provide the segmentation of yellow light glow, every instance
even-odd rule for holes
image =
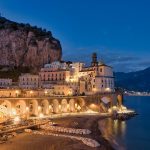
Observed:
[[[47,94],[49,92],[47,90],[43,93]]]
[[[75,108],[77,108],[78,104],[76,102],[75,104]]]
[[[69,104],[67,104],[67,109],[69,109]]]
[[[61,109],[61,105],[59,105],[59,109]]]
[[[19,91],[17,90],[14,92],[17,94],[19,94]]]
[[[43,118],[44,116],[41,112],[39,115],[40,118]]]
[[[17,115],[14,119],[14,124],[18,124],[20,121],[20,117],[18,116]]]
[[[110,92],[112,90],[110,88],[106,88],[105,91]]]
[[[29,107],[26,107],[26,111],[29,111]]]
[[[81,110],[81,107],[79,106],[76,108],[79,110]]]
[[[30,91],[30,94],[33,94],[33,91]]]
[[[95,88],[93,88],[93,91],[96,92],[98,90]]]
[[[65,78],[67,79],[64,81],[69,82],[69,78]]]
[[[16,115],[16,111],[13,107],[12,110],[12,115]]]
[[[115,110],[118,108],[115,106],[111,107]]]
[[[90,107],[94,108],[95,106],[96,108],[96,104],[91,104]]]
[[[41,110],[41,106],[38,106],[38,110],[40,111]]]

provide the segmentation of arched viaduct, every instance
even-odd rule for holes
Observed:
[[[117,100],[117,95],[115,94],[99,94],[101,95],[85,96],[81,96],[61,97],[51,97],[33,98],[21,98],[23,97],[15,98],[0,98],[0,105],[6,107],[7,109],[8,115],[18,115],[27,116],[25,115],[32,116],[37,116],[42,113],[44,115],[64,113],[68,113],[75,112],[85,111],[89,109],[89,108],[93,110],[95,109],[98,111],[100,111],[100,106],[102,106],[102,111],[105,111],[105,109],[103,108],[105,104],[106,103],[101,100],[103,99],[107,99],[108,104],[107,107],[110,107],[119,103]]]

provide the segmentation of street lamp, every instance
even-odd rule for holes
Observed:
[[[48,92],[46,89],[44,92],[45,96],[49,93]]]
[[[18,97],[19,91],[17,90],[14,92],[16,93],[16,97]]]
[[[14,124],[19,124],[19,123],[21,120],[19,116],[16,116],[14,119]]]
[[[31,89],[30,94],[31,98],[32,97],[33,91]]]
[[[17,114],[15,108],[12,108],[12,115],[15,116]]]

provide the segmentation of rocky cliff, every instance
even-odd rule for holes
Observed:
[[[62,52],[61,46],[59,41],[53,37],[50,31],[46,31],[45,29],[39,28],[35,26],[33,27],[28,24],[17,23],[6,19],[7,18],[0,17],[0,65],[3,66],[25,66],[39,68],[44,64],[50,62],[58,60],[61,60]]]

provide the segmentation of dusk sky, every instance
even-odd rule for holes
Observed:
[[[60,40],[62,46],[63,52],[63,60],[81,61],[90,62],[91,52],[98,52],[99,59],[103,59],[103,61],[114,67],[115,71],[122,71],[126,72],[138,70],[143,69],[150,66],[150,1],[140,0],[0,0],[0,11],[2,15],[8,19],[18,22],[27,23],[41,27],[51,31],[54,37]]]

